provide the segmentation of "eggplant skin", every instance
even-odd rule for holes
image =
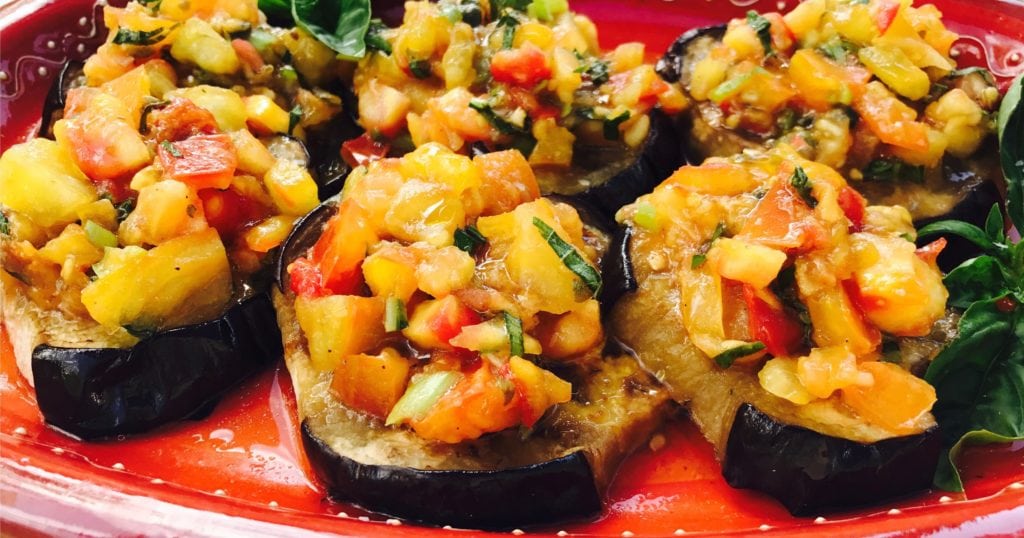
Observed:
[[[624,294],[634,292],[638,284],[634,270],[630,251],[633,234],[633,228],[629,226],[624,226],[619,228],[613,236],[608,250],[601,261],[602,279],[602,286],[600,298],[603,313],[608,313],[615,304]]]
[[[595,486],[595,477],[588,460],[582,451],[575,451],[558,458],[526,466],[496,470],[425,470],[397,466],[364,464],[338,454],[312,432],[305,420],[302,426],[303,445],[316,474],[326,482],[333,498],[371,507],[375,511],[407,520],[430,524],[443,524],[461,528],[488,529],[506,529],[595,516],[601,512],[601,497]]]
[[[625,205],[633,202],[640,196],[648,193],[685,163],[681,138],[674,119],[659,109],[650,112],[650,129],[648,137],[636,161],[607,181],[571,197],[579,198],[599,210],[608,217],[613,218],[618,209]]]
[[[32,352],[32,368],[38,405],[47,423],[84,440],[143,432],[166,423],[191,417],[208,410],[227,390],[280,357],[282,353],[281,339],[272,302],[267,293],[260,293],[234,306],[218,319],[157,333],[126,349],[108,348],[65,348],[39,345]]]
[[[915,435],[887,439],[867,444],[825,435],[802,427],[781,423],[749,404],[742,404],[736,414],[727,442],[723,464],[723,475],[731,487],[760,490],[781,501],[794,516],[807,516],[864,505],[926,489],[930,486],[941,451],[941,435],[937,426]]]

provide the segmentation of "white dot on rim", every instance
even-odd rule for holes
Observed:
[[[63,454],[65,450],[59,447],[54,447],[52,450],[53,453],[59,455]]]
[[[28,464],[29,462],[29,458],[27,457],[23,457],[18,461],[22,464]]]
[[[556,534],[561,537],[568,536],[568,534],[567,532],[563,530],[559,530]]]
[[[515,529],[510,533],[516,536],[520,536],[524,534],[525,534],[523,530],[519,529]]]
[[[889,515],[898,515],[902,513],[901,510],[894,508],[892,509],[891,509],[886,513]]]
[[[275,501],[270,501],[267,505],[272,508],[276,508],[280,505]]]
[[[348,518],[349,516],[347,513],[347,512],[342,511],[337,514],[337,517],[344,518]]]
[[[160,485],[164,484],[164,481],[161,479],[159,478],[155,478],[151,480],[150,483],[156,485]]]
[[[218,489],[214,491],[214,495],[221,496],[225,496],[226,494],[225,490],[221,489]]]
[[[953,500],[951,497],[943,495],[937,500],[941,503],[947,503],[952,501]]]
[[[37,73],[41,76],[45,76],[48,74],[48,70],[46,67],[42,66],[37,69]]]
[[[50,40],[46,42],[46,47],[50,49],[54,49],[56,48],[56,44],[54,41]]]
[[[81,17],[79,20],[79,25],[85,27],[83,26],[87,26],[89,22],[87,17]]]
[[[122,463],[118,462],[112,465],[113,469],[122,471],[125,470],[125,466]]]
[[[685,530],[681,529],[676,529],[673,534],[676,536],[681,536],[685,534],[686,532]]]
[[[80,43],[80,44],[77,45],[76,50],[80,53],[84,53],[86,49],[85,44]]]
[[[27,429],[21,426],[14,428],[13,432],[15,435],[22,436],[27,435]],[[6,73],[0,72],[0,80],[6,79]]]
[[[767,524],[763,524],[759,526],[759,530],[764,531],[771,529],[771,526]]]
[[[626,530],[621,533],[622,538],[632,538],[634,535],[634,533],[630,531]]]
[[[819,524],[825,523],[827,521],[825,517],[820,516],[814,519],[814,523]]]
[[[1024,483],[1018,482],[1013,482],[1015,483],[1011,483],[1008,487],[1015,490],[1020,489],[1024,489]]]
[[[6,71],[0,71],[0,81],[6,81],[8,78],[9,77]]]
[[[367,516],[361,516],[357,518],[360,521],[365,522],[369,522],[370,520],[371,519]]]
[[[388,525],[395,526],[399,526],[402,524],[400,520],[392,518],[388,519],[384,522]]]

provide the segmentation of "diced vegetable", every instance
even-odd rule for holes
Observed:
[[[464,327],[480,323],[481,319],[477,313],[466,306],[452,294],[442,299],[424,301],[417,306],[409,320],[409,325],[401,333],[413,343],[423,349],[452,349],[451,339],[460,333]]]
[[[55,142],[41,138],[36,138],[10,148],[0,156],[0,204],[28,217],[35,223],[44,227],[65,225],[78,220],[77,211],[98,199],[94,187],[66,152]]]
[[[813,395],[809,393],[800,381],[797,372],[797,360],[791,358],[779,357],[767,361],[758,374],[760,384],[765,390],[774,395],[799,405],[807,404],[813,399]]]
[[[367,352],[377,346],[384,335],[384,300],[377,298],[369,298],[347,295],[332,295],[323,297],[297,297],[295,303],[296,316],[308,343],[312,365],[319,371],[329,371],[337,369],[345,357]]]
[[[237,165],[237,158],[230,137],[222,134],[214,135],[196,135],[177,142],[165,141],[158,146],[158,154],[160,163],[168,177],[185,183],[197,190],[208,188],[224,189],[230,185]]]
[[[920,423],[930,421],[930,411],[936,400],[935,389],[925,381],[914,376],[897,365],[890,363],[869,361],[860,363],[859,368],[873,377],[873,383],[864,385],[855,385],[844,388],[841,392],[843,402],[864,418],[899,435],[912,433],[921,430]]]
[[[436,403],[443,396],[463,378],[458,372],[446,371],[416,374],[409,383],[408,388],[397,403],[393,407],[386,420],[387,425],[399,424],[411,420],[422,420]]]
[[[231,273],[224,247],[215,230],[207,230],[174,238],[140,255],[129,258],[117,268],[97,278],[82,290],[82,301],[89,313],[97,322],[110,327],[124,326],[138,332],[146,332],[193,323],[211,318],[223,310],[231,295]]]
[[[343,356],[334,371],[331,387],[344,405],[381,419],[386,418],[406,391],[410,372],[410,361],[402,356],[392,348],[386,348],[377,355],[357,354]]]
[[[235,51],[230,42],[217,33],[209,23],[201,19],[195,18],[188,18],[178,30],[178,34],[170,50],[171,55],[177,60],[196,65],[202,69],[211,73],[223,75],[230,75],[240,70],[241,64]]]
[[[287,215],[300,216],[310,211],[317,206],[319,202],[317,185],[315,181],[303,165],[287,159],[278,159],[272,167],[265,174],[263,180],[265,187],[278,211]]]

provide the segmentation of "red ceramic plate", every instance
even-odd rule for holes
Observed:
[[[32,392],[17,372],[7,338],[0,330],[0,520],[5,535],[280,535],[303,536],[323,533],[434,536],[448,533],[446,529],[417,528],[326,500],[301,453],[290,381],[282,365],[247,382],[204,419],[173,425],[147,435],[96,443],[79,443],[43,425]],[[953,495],[935,490],[877,507],[818,518],[793,518],[774,500],[757,493],[727,487],[710,448],[693,426],[681,419],[669,424],[650,449],[643,449],[626,463],[608,492],[606,511],[601,518],[532,532],[608,536],[674,535],[706,533],[859,536],[871,534],[1024,535],[1024,443],[971,449],[963,460],[967,492]],[[9,3],[0,9],[3,49],[0,55],[0,149],[32,136],[38,124],[38,111],[54,74],[66,58],[85,58],[101,40],[99,10],[91,0],[32,0]],[[642,39],[655,56],[686,28],[725,21],[748,10],[788,10],[794,1],[725,0],[573,0],[573,8],[594,18],[606,47],[630,40]],[[936,0],[950,27],[966,37],[957,45],[961,65],[986,65],[1005,83],[1024,67],[1024,4],[990,0]]]

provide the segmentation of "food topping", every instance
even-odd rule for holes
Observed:
[[[658,270],[675,278],[684,328],[695,346],[720,367],[747,370],[759,378],[762,389],[800,406],[826,398],[846,406],[866,421],[897,435],[917,432],[930,423],[935,394],[931,386],[897,365],[881,362],[883,337],[925,336],[945,313],[947,294],[934,258],[946,243],[944,239],[920,249],[907,239],[907,211],[900,207],[868,206],[835,170],[802,157],[787,145],[766,153],[749,153],[728,159],[713,157],[700,166],[684,166],[653,192],[618,212],[619,220],[637,224],[636,239],[666,253],[669,261]]]
[[[599,243],[572,206],[539,198],[536,181],[524,155],[511,149],[470,158],[431,142],[400,158],[377,159],[352,171],[337,209],[314,246],[288,266],[291,290],[296,294],[296,313],[317,371],[332,372],[337,398],[346,406],[394,426],[407,425],[424,438],[453,444],[519,425],[530,427],[553,405],[569,401],[572,385],[547,369],[553,361],[591,361],[604,338],[595,294],[602,284],[596,266]]]

